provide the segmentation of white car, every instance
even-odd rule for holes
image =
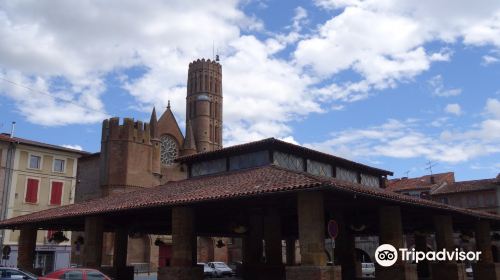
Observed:
[[[214,277],[216,276],[215,271],[214,269],[210,267],[207,263],[197,263],[198,266],[203,266],[203,274],[204,278],[209,278]]]
[[[215,270],[215,275],[216,277],[220,277],[233,276],[234,274],[233,270],[226,264],[223,262],[209,262],[208,265],[211,268]]]
[[[375,276],[375,267],[374,263],[363,263],[361,264],[362,272],[362,276],[365,277],[370,278],[374,278]]]

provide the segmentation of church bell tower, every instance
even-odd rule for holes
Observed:
[[[216,150],[222,148],[222,66],[216,61],[199,59],[189,64],[187,86],[186,109],[186,116],[187,124],[190,124],[197,152],[204,152]]]

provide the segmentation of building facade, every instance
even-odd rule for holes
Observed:
[[[33,141],[16,137],[11,137],[7,134],[0,134],[0,192],[2,204],[1,210],[2,220],[73,203],[74,199],[78,158],[86,153],[80,151]],[[35,266],[39,271],[46,273],[56,269],[69,266],[71,246],[69,242],[71,232],[58,232],[49,230],[39,232],[37,237]],[[11,252],[9,258],[3,261],[2,265],[11,266],[17,266],[17,258],[19,235],[19,231],[2,231],[1,246],[10,246]]]

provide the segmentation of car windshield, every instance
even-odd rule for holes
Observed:
[[[35,275],[29,272],[25,271],[21,269],[18,270],[20,271],[27,275],[27,276],[32,277],[32,278],[37,279],[38,276]]]
[[[221,263],[217,262],[218,263],[214,263],[215,267],[220,268],[227,268],[227,265],[225,263]]]

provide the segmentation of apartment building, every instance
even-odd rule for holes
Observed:
[[[78,158],[87,153],[81,151],[16,137],[12,137],[8,134],[0,134],[0,197],[1,201],[0,214],[2,220],[35,212],[55,207],[74,203],[74,199]],[[47,231],[39,231],[37,237],[35,266],[43,273],[47,273],[56,269],[69,266],[71,253],[70,232]],[[7,266],[17,266],[17,259],[19,231],[3,230],[0,234],[0,245],[9,247],[11,252],[8,259],[2,259],[1,264]]]

